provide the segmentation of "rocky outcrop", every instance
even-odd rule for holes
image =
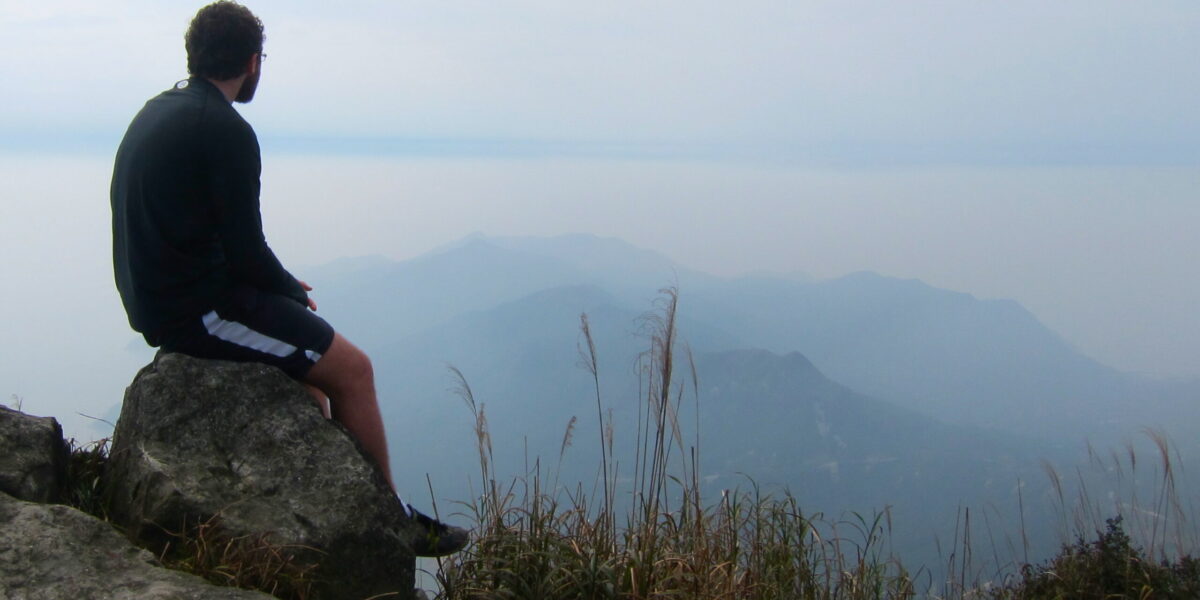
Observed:
[[[272,597],[261,593],[215,586],[198,577],[159,567],[153,554],[132,545],[109,524],[67,506],[39,504],[19,500],[0,492],[0,597],[9,600],[83,600],[87,599],[190,600],[266,600]]]
[[[268,534],[270,542],[288,550],[298,563],[315,562],[322,597],[359,598],[394,592],[402,599],[412,594],[415,562],[409,542],[419,535],[375,465],[367,460],[353,439],[335,422],[324,419],[305,389],[278,370],[261,364],[198,360],[180,354],[162,354],[141,371],[128,389],[114,436],[106,479],[110,515],[135,539],[153,549],[161,549],[170,535],[201,522],[217,523],[226,536]]]
[[[17,498],[37,502],[54,502],[59,500],[64,486],[68,452],[59,423],[51,417],[35,417],[0,406],[0,491]]]
[[[266,551],[278,566],[278,557],[316,583],[309,598],[356,599],[369,597],[422,598],[413,588],[414,559],[410,541],[421,539],[424,531],[405,515],[383,476],[339,425],[323,418],[304,388],[272,367],[201,360],[165,353],[140,372],[127,392],[103,479],[104,505],[118,527],[67,506],[48,504],[63,499],[69,453],[56,420],[34,417],[0,407],[0,600],[108,598],[267,598],[261,593],[214,586],[197,577],[163,568],[157,559],[187,545],[176,534],[205,531],[205,543],[249,544],[252,552]]]

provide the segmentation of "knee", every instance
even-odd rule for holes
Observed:
[[[360,393],[373,391],[374,387],[374,372],[371,360],[364,352],[355,347],[351,346],[352,350],[342,364],[342,372],[337,375],[337,379],[343,384],[345,391],[356,395]]]
[[[362,382],[370,382],[373,386],[374,378],[374,373],[372,361],[367,354],[356,348],[355,356],[351,362],[348,375],[354,380]]]
[[[363,351],[339,336],[324,357],[316,363],[309,373],[307,381],[327,392],[329,396],[337,398],[355,397],[365,393],[374,393],[374,372],[371,360]]]

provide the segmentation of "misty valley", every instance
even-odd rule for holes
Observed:
[[[696,272],[620,240],[581,235],[546,238],[492,238],[476,235],[401,263],[375,257],[343,260],[301,271],[303,278],[320,283],[321,313],[373,356],[398,484],[410,494],[432,494],[445,515],[460,511],[483,492],[475,417],[460,394],[464,381],[485,416],[495,478],[503,482],[538,480],[571,496],[603,497],[602,459],[607,463],[618,515],[633,505],[648,390],[656,382],[644,367],[671,288],[678,291],[670,464],[694,468],[699,491],[707,503],[735,493],[792,495],[802,511],[837,524],[880,515],[887,526],[889,551],[939,577],[970,552],[985,577],[1014,562],[1041,560],[1078,535],[1092,535],[1121,510],[1131,533],[1152,535],[1164,526],[1195,543],[1192,505],[1165,506],[1164,476],[1171,475],[1173,499],[1195,497],[1181,471],[1197,454],[1200,382],[1155,380],[1122,373],[1081,355],[1014,301],[988,300],[865,272],[830,280],[765,276],[727,279]],[[597,376],[590,373],[580,315],[587,317]]]

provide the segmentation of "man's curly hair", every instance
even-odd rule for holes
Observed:
[[[235,78],[244,73],[248,59],[254,54],[262,52],[264,37],[262,22],[246,7],[228,0],[219,0],[200,9],[192,21],[185,35],[188,72],[192,75],[221,81]]]

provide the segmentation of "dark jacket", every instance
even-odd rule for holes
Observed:
[[[258,141],[252,129],[212,83],[194,76],[149,101],[132,121],[117,152],[110,192],[113,235],[113,254],[116,283],[132,327],[143,334],[151,345],[160,345],[167,334],[182,322],[205,314],[223,300],[236,284],[242,283],[307,304],[307,295],[295,278],[284,269],[264,239],[259,208],[261,162]]]

